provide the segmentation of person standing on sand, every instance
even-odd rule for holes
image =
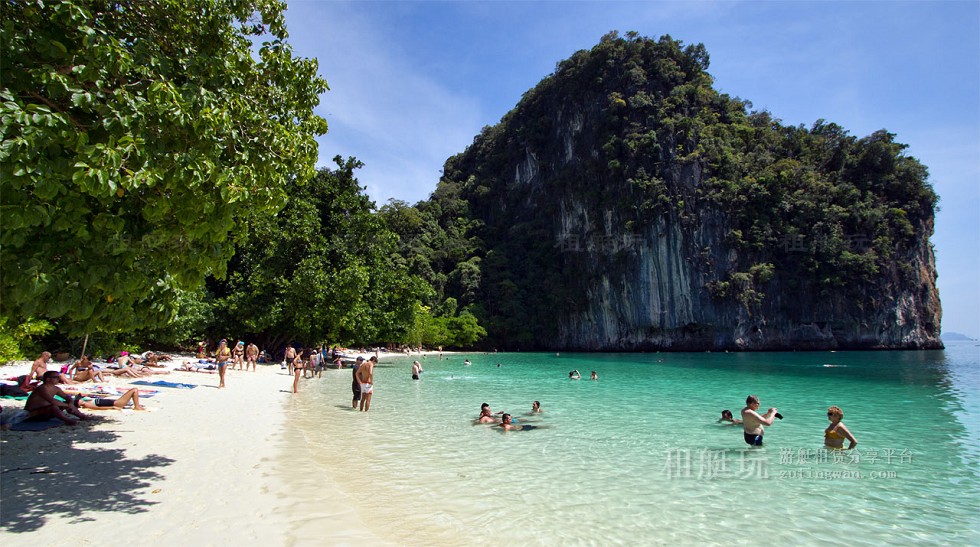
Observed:
[[[249,368],[250,364],[254,373],[256,370],[256,365],[258,357],[260,352],[258,347],[253,343],[249,343],[246,349],[246,357],[245,368],[246,372]]]
[[[296,357],[296,350],[292,345],[288,345],[285,351],[284,358],[284,365],[288,366],[288,374],[293,374],[293,363]]]
[[[359,401],[361,400],[360,386],[357,375],[357,371],[364,361],[363,357],[358,356],[355,361],[354,365],[352,365],[352,390],[353,394],[352,403],[352,408],[357,409]]]
[[[413,363],[412,372],[412,380],[420,380],[420,374],[423,370],[419,361],[415,360]]]
[[[215,359],[219,374],[219,388],[225,388],[225,375],[227,366],[231,357],[231,349],[227,347],[227,342],[225,339],[221,339],[215,354]]]
[[[237,365],[237,369],[240,370],[244,367],[244,363],[245,347],[243,341],[238,341],[232,351],[233,359],[233,370]]]
[[[760,406],[760,401],[758,397],[754,395],[749,395],[746,400],[746,407],[741,410],[742,421],[744,437],[745,442],[751,446],[757,446],[761,447],[763,444],[764,426],[771,426],[777,412],[775,407],[769,408],[764,415],[759,415],[757,411]]]
[[[371,401],[373,394],[373,369],[378,360],[377,356],[373,356],[366,361],[357,369],[356,376],[360,386],[361,395],[360,410],[365,412],[369,411]]]

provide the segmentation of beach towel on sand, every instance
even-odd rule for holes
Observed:
[[[172,382],[161,380],[151,382],[142,380],[140,381],[132,382],[133,385],[154,386],[175,388],[184,389],[191,389],[198,386],[195,384]],[[141,397],[142,393],[140,393]]]
[[[42,431],[65,424],[62,420],[56,418],[52,418],[44,421],[23,421],[16,423],[11,426],[10,430],[15,431]]]
[[[85,389],[86,392],[96,393],[110,397],[118,397],[124,394],[129,388],[125,386],[96,385],[91,389]],[[141,398],[149,398],[159,393],[159,390],[147,389],[139,389],[138,392]],[[65,391],[70,393],[69,389],[65,389]]]

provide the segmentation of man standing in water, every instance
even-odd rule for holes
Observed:
[[[746,443],[752,446],[763,446],[764,425],[771,426],[775,417],[777,412],[777,408],[769,408],[767,412],[763,415],[758,414],[757,410],[760,408],[760,401],[758,397],[754,395],[749,395],[746,400],[746,407],[741,410],[744,439]]]
[[[369,411],[373,392],[373,369],[378,360],[376,356],[373,356],[358,367],[355,375],[360,385],[361,398],[360,407],[360,411]]]
[[[288,374],[292,375],[294,367],[294,362],[297,356],[296,350],[292,345],[288,345],[285,351],[284,356],[284,362],[288,368]]]
[[[413,363],[412,372],[412,380],[420,380],[420,374],[423,370],[419,361],[415,360]]]
[[[357,372],[364,360],[362,356],[358,356],[352,368],[352,390],[353,394],[352,403],[352,408],[357,409],[359,401],[361,400],[360,384],[357,376]]]

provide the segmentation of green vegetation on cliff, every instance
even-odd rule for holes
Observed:
[[[412,222],[392,223],[411,271],[427,279],[436,289],[433,307],[451,297],[489,329],[488,343],[509,347],[547,347],[559,333],[559,321],[586,308],[591,288],[607,273],[632,265],[633,244],[660,226],[680,226],[686,258],[702,280],[700,288],[722,307],[726,302],[750,317],[776,305],[767,290],[806,291],[831,300],[852,297],[872,307],[878,294],[868,288],[885,279],[899,278],[913,289],[917,273],[903,259],[930,236],[937,197],[927,182],[927,170],[884,130],[860,139],[821,119],[810,128],[785,126],[767,112],[752,112],[750,103],[713,90],[706,52],[702,45],[685,46],[667,36],[654,41],[629,32],[624,39],[612,32],[591,50],[576,52],[533,89],[495,126],[485,128],[466,151],[446,161],[443,178],[429,200],[410,208],[403,204],[389,204],[389,212]],[[562,240],[570,221],[587,218],[586,231]]]

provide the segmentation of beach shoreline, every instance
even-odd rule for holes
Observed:
[[[148,411],[88,411],[97,421],[39,431],[3,431],[0,435],[0,537],[6,545],[56,544],[68,539],[81,545],[131,540],[142,545],[296,544],[297,539],[291,532],[308,520],[315,520],[322,539],[335,544],[382,544],[342,502],[328,508],[306,507],[304,499],[297,499],[290,482],[303,474],[296,473],[297,462],[285,453],[284,429],[290,404],[298,396],[291,393],[292,379],[277,363],[259,365],[257,371],[227,371],[226,389],[217,389],[218,374],[175,371],[139,380],[196,384],[192,389],[142,386],[159,392],[141,401]],[[351,497],[322,475],[315,477],[318,487],[328,498],[340,500]],[[29,361],[0,367],[0,377],[6,379],[29,371]],[[108,385],[123,388],[138,380],[112,378]],[[24,402],[2,398],[4,407],[22,407]],[[380,353],[382,362],[409,354]],[[50,363],[49,369],[56,370],[59,363]]]

